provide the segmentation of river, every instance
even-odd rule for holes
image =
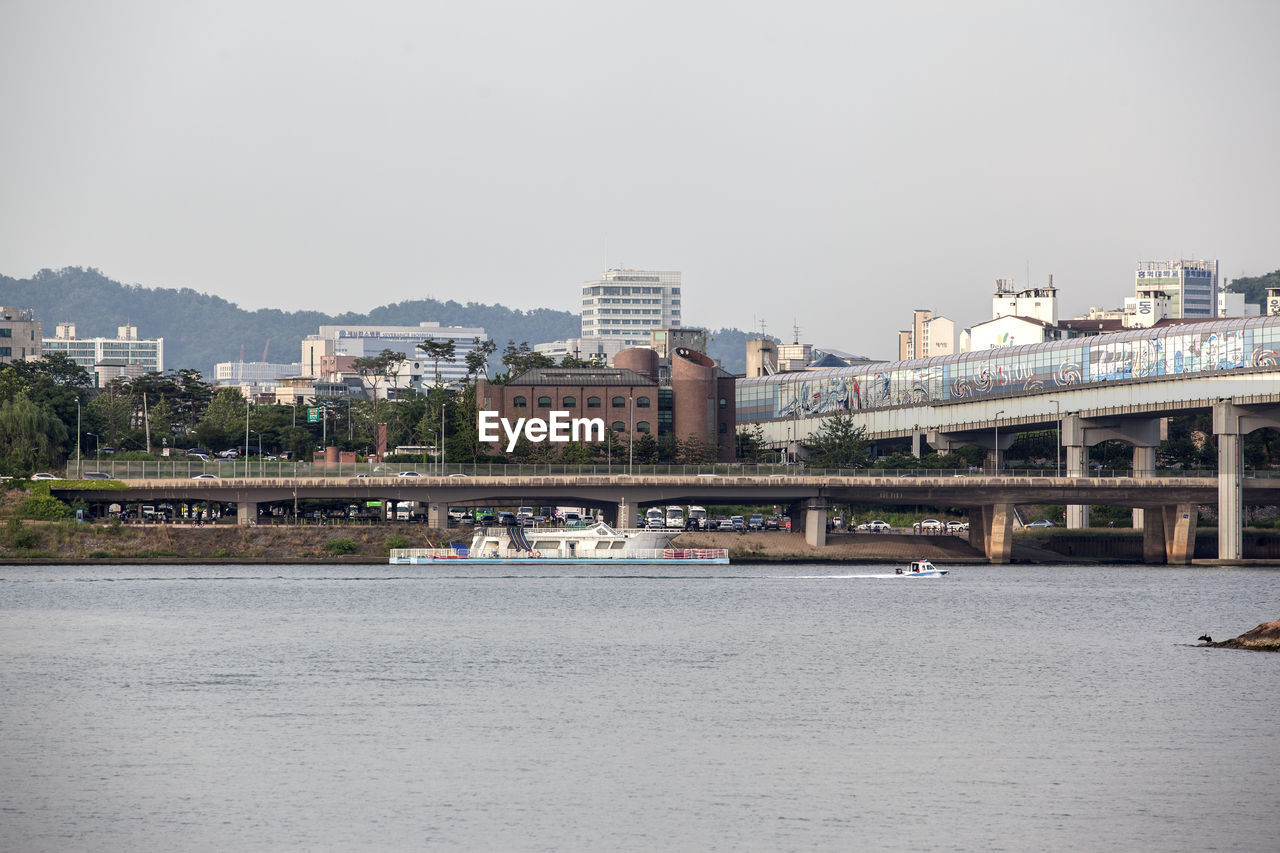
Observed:
[[[1272,850],[1280,833],[1280,797],[1273,777],[1280,748],[1280,654],[1194,648],[1202,632],[1223,640],[1280,616],[1280,569],[1042,566],[958,567],[942,580],[836,577],[891,567],[770,566],[585,568],[519,567],[501,573],[425,567],[183,566],[0,567],[0,849],[11,851],[122,850],[1172,850]]]

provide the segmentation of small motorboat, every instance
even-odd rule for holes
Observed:
[[[928,559],[913,561],[906,569],[900,568],[896,569],[896,574],[906,577],[941,577],[947,574],[948,569],[940,569],[933,565]]]

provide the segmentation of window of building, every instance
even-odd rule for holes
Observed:
[[[562,406],[566,408],[571,408],[576,406],[576,398],[572,396],[567,396],[562,399]]]
[[[616,396],[612,398],[611,405],[616,408],[625,407],[626,403],[626,398],[620,396]]]
[[[616,432],[624,432],[626,428],[625,422],[620,421],[616,421],[612,423],[612,430]]]
[[[597,408],[601,407],[601,398],[593,396],[588,398],[587,403],[587,408]]]
[[[639,433],[650,433],[650,426],[649,422],[645,421],[640,421],[636,423],[636,431]]]
[[[12,338],[12,329],[8,327],[0,328],[0,338]]]
[[[727,434],[727,422],[720,422],[719,425],[718,432],[721,434]]]
[[[636,399],[636,406],[642,408],[646,408],[650,407],[650,398],[646,396],[641,396]]]
[[[552,404],[552,399],[548,396],[540,396],[537,400],[537,407],[550,408]]]
[[[722,411],[727,408],[727,399],[722,396],[719,400],[719,407]]]
[[[517,396],[513,398],[512,406],[516,408],[522,408],[527,407],[527,398],[523,396]]]

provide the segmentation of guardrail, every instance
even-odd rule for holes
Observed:
[[[390,561],[407,563],[438,560],[459,561],[490,559],[539,559],[551,562],[596,562],[602,560],[691,561],[728,560],[728,549],[718,548],[602,550],[598,553],[589,551],[576,555],[566,551],[519,551],[509,550],[502,553],[466,555],[447,548],[413,548],[409,549],[390,549]]]
[[[701,465],[613,465],[499,464],[495,463],[434,465],[347,463],[324,464],[282,461],[266,462],[251,459],[203,462],[198,460],[144,461],[104,461],[82,463],[83,473],[105,474],[112,479],[187,479],[210,474],[220,479],[259,478],[298,478],[431,477],[633,476],[774,477],[948,477],[1041,477],[1070,476],[1063,470],[1056,471],[1051,467],[1023,467],[1002,469],[998,474],[987,470],[951,469],[824,468],[805,465],[738,464],[728,463]],[[1090,469],[1085,476],[1093,478],[1137,477],[1217,477],[1217,469],[1157,469],[1135,472],[1129,469]],[[1280,477],[1280,469],[1246,470],[1245,478]]]

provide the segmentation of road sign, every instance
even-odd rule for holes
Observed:
[[[307,419],[307,423],[317,423],[320,419],[320,408],[308,408]]]

